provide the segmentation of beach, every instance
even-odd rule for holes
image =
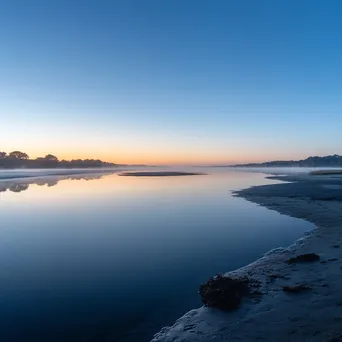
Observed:
[[[225,275],[233,277],[246,277],[258,283],[258,296],[246,297],[237,309],[227,312],[205,307],[192,310],[176,321],[173,326],[164,328],[154,336],[153,342],[214,341],[342,341],[342,295],[340,289],[342,285],[342,175],[318,175],[299,174],[283,176],[271,176],[272,179],[285,181],[279,184],[256,186],[236,192],[235,195],[279,213],[312,222],[317,227],[288,247],[272,250],[259,260]],[[320,259],[312,262],[302,263],[287,263],[289,259],[307,253],[316,253]],[[307,290],[296,293],[285,292],[282,287],[303,285]]]

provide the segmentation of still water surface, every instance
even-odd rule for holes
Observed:
[[[285,216],[232,196],[231,191],[253,185],[275,183],[261,174],[221,170],[207,170],[212,174],[205,176],[145,178],[123,177],[113,174],[96,179],[64,179],[52,178],[36,180],[27,180],[23,183],[0,182],[0,267],[0,341],[13,342],[79,342],[142,342],[149,341],[160,328],[171,323],[188,310],[201,305],[197,292],[199,284],[216,273],[232,270],[251,262],[272,248],[288,245],[312,227],[310,223]]]

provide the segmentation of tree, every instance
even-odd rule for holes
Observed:
[[[55,156],[51,154],[49,154],[45,156],[45,160],[51,161],[58,162],[58,158]]]
[[[5,152],[1,152],[0,150],[0,159],[2,159],[6,158],[7,153]]]
[[[14,151],[10,153],[9,152],[9,157],[15,159],[21,159],[19,160],[26,159],[24,160],[29,159],[29,157],[26,153],[19,151]]]

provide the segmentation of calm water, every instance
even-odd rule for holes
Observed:
[[[62,180],[51,178],[30,185],[6,182],[0,183],[0,264],[0,341],[51,342],[149,341],[162,326],[168,325],[188,310],[201,305],[197,292],[198,285],[214,274],[231,270],[251,262],[272,248],[287,245],[312,227],[310,223],[277,214],[231,195],[231,190],[244,188],[252,185],[273,183],[260,174],[218,170],[206,170],[214,173],[208,176],[145,178],[123,177],[113,174],[96,179]]]

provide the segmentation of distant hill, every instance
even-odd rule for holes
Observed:
[[[322,157],[316,156],[309,157],[306,159],[301,160],[279,161],[272,161],[260,163],[255,163],[243,164],[231,165],[234,167],[342,167],[342,156],[336,154]]]

